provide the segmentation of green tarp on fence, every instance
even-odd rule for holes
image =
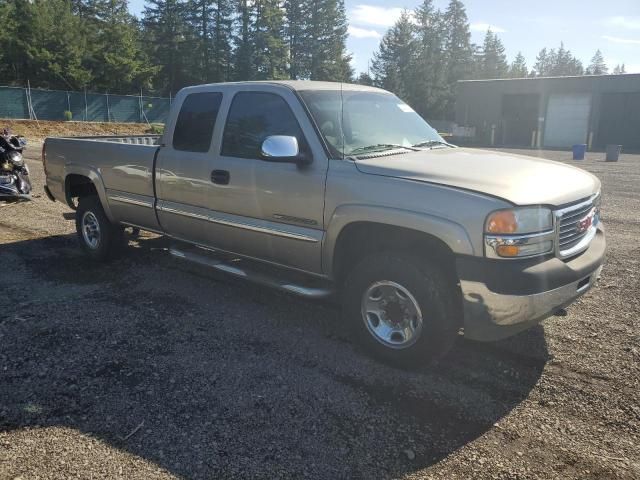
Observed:
[[[77,121],[143,123],[165,123],[168,116],[170,105],[170,99],[158,97],[113,95],[89,93],[31,89],[31,103],[36,120],[64,120],[64,111],[72,111],[72,120]],[[28,89],[12,87],[0,87],[0,118],[25,119],[35,118],[29,112],[28,103]]]
[[[24,119],[29,117],[26,99],[25,89],[20,88],[0,87],[0,118],[9,118]]]

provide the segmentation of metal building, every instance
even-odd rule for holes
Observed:
[[[456,123],[461,126],[476,128],[475,143],[495,145],[564,148],[577,144],[588,144],[590,148],[603,148],[608,144],[620,144],[627,150],[640,150],[640,74],[483,80],[459,81],[456,102]]]

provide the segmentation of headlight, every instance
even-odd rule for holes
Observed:
[[[551,210],[547,208],[537,207],[526,207],[517,209],[501,210],[491,213],[486,220],[486,233],[495,234],[520,234],[542,232],[553,228],[553,219]]]
[[[542,207],[525,207],[512,209],[500,210],[491,213],[487,218],[485,224],[485,233],[486,255],[492,258],[520,258],[546,254],[553,251],[554,244],[553,215],[550,209]]]
[[[10,151],[8,154],[8,158],[9,160],[14,166],[19,167],[23,166],[24,162],[22,156],[19,152],[14,151]]]

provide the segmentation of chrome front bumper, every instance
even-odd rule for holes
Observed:
[[[464,300],[465,336],[479,340],[495,340],[513,335],[552,315],[557,311],[569,305],[592,288],[597,282],[600,276],[602,265],[589,275],[570,284],[544,292],[528,295],[505,295],[492,292],[482,282],[460,281]]]
[[[591,289],[597,282],[600,276],[606,248],[603,228],[600,224],[596,237],[587,251],[569,261],[552,258],[541,263],[533,261],[521,265],[505,261],[471,260],[459,259],[458,265],[464,312],[464,336],[476,340],[490,341],[508,337],[532,326],[572,303]]]

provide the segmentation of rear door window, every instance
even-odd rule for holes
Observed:
[[[284,135],[297,137],[301,152],[307,148],[299,125],[295,116],[286,102],[282,97],[276,94],[264,92],[239,92],[234,98],[228,116],[225,128],[221,154],[225,156],[254,159],[260,158],[262,142],[268,137],[274,135]]]
[[[192,152],[206,152],[209,150],[216,120],[220,107],[222,99],[222,94],[214,92],[191,93],[185,98],[177,119],[173,137],[173,148],[176,150]]]

